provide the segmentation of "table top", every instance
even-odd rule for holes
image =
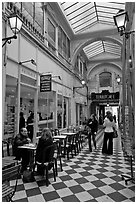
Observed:
[[[8,166],[10,166],[18,162],[18,160],[8,159],[5,157],[3,157],[2,160],[2,169],[8,168]]]
[[[30,144],[25,144],[21,146],[18,146],[18,148],[23,149],[36,150],[36,145],[32,143],[28,143]]]
[[[53,136],[53,139],[66,139],[67,135],[55,135],[57,136]]]
[[[75,135],[77,133],[71,132],[73,133],[67,132],[61,133],[63,135],[72,136],[70,135]]]

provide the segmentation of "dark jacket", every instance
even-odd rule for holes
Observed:
[[[53,142],[52,138],[46,139],[41,137],[39,140],[36,152],[36,161],[41,162],[42,162],[43,154],[43,150],[48,146],[49,146],[53,144]],[[46,156],[45,157],[45,161],[43,162],[46,162],[48,160]]]
[[[98,122],[99,121],[95,120],[92,121],[91,117],[88,121],[87,125],[90,127],[92,133],[94,133],[98,131]]]
[[[29,143],[28,139],[29,137],[24,136],[20,134],[19,134],[15,137],[13,147],[13,155],[16,156],[17,159],[20,159],[20,155],[21,157],[20,152],[21,152],[18,148],[18,146],[23,146],[21,145],[28,144]]]
[[[25,118],[22,116],[20,117],[19,130],[21,130],[21,128],[25,127]]]

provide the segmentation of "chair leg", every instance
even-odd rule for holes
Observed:
[[[57,159],[55,157],[55,165],[56,177],[58,175],[57,166]]]
[[[60,164],[61,171],[63,171],[62,165],[61,156],[59,156]]]
[[[53,163],[53,171],[54,177],[54,181],[56,181],[56,175],[54,165]]]
[[[46,186],[50,185],[49,184],[48,175],[48,167],[47,165],[45,169],[46,173]]]

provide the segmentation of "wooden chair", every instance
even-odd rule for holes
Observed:
[[[63,151],[64,152],[64,156],[68,155],[67,156],[68,161],[69,159],[69,153],[71,153],[72,158],[73,156],[73,136],[68,136],[65,141],[61,144],[61,153]]]
[[[54,158],[55,162],[56,176],[58,175],[57,164],[57,163],[58,158],[60,163],[60,167],[61,171],[63,171],[62,164],[62,158],[61,149],[61,145],[60,140],[56,140],[54,143],[55,147]]]
[[[42,157],[42,161],[40,162],[36,160],[36,165],[38,166],[42,166],[40,167],[44,168],[44,177],[46,174],[46,184],[48,187],[49,183],[48,176],[49,168],[50,166],[53,170],[54,177],[54,181],[56,181],[56,173],[57,175],[55,167],[54,153],[54,149],[55,149],[54,145],[55,144],[51,145],[47,147],[45,147],[45,149],[43,151]],[[48,160],[45,160],[45,156],[47,159]]]
[[[10,202],[8,201],[12,201],[12,197],[13,197],[15,193],[17,188],[18,178],[20,178],[20,168],[21,164],[15,164],[15,165],[2,170],[2,199],[3,203],[5,201]],[[16,180],[14,187],[10,187],[9,182],[9,181],[13,179],[17,179]]]
[[[80,150],[79,145],[80,141],[79,143],[79,132],[78,132],[73,136],[73,140],[72,147],[74,151],[76,157],[76,154],[78,154]]]
[[[2,143],[2,157],[4,157],[8,159],[15,159],[15,156],[13,156],[13,140],[14,142],[13,138],[8,138],[7,140],[3,140]]]

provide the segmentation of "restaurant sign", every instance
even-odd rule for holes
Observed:
[[[40,92],[47,92],[51,91],[51,89],[52,75],[50,74],[46,74],[48,75],[41,75],[40,78]]]
[[[119,92],[111,93],[106,91],[105,93],[105,91],[101,93],[92,93],[91,96],[91,100],[100,101],[113,100],[111,101],[115,100],[118,100],[119,98]]]

